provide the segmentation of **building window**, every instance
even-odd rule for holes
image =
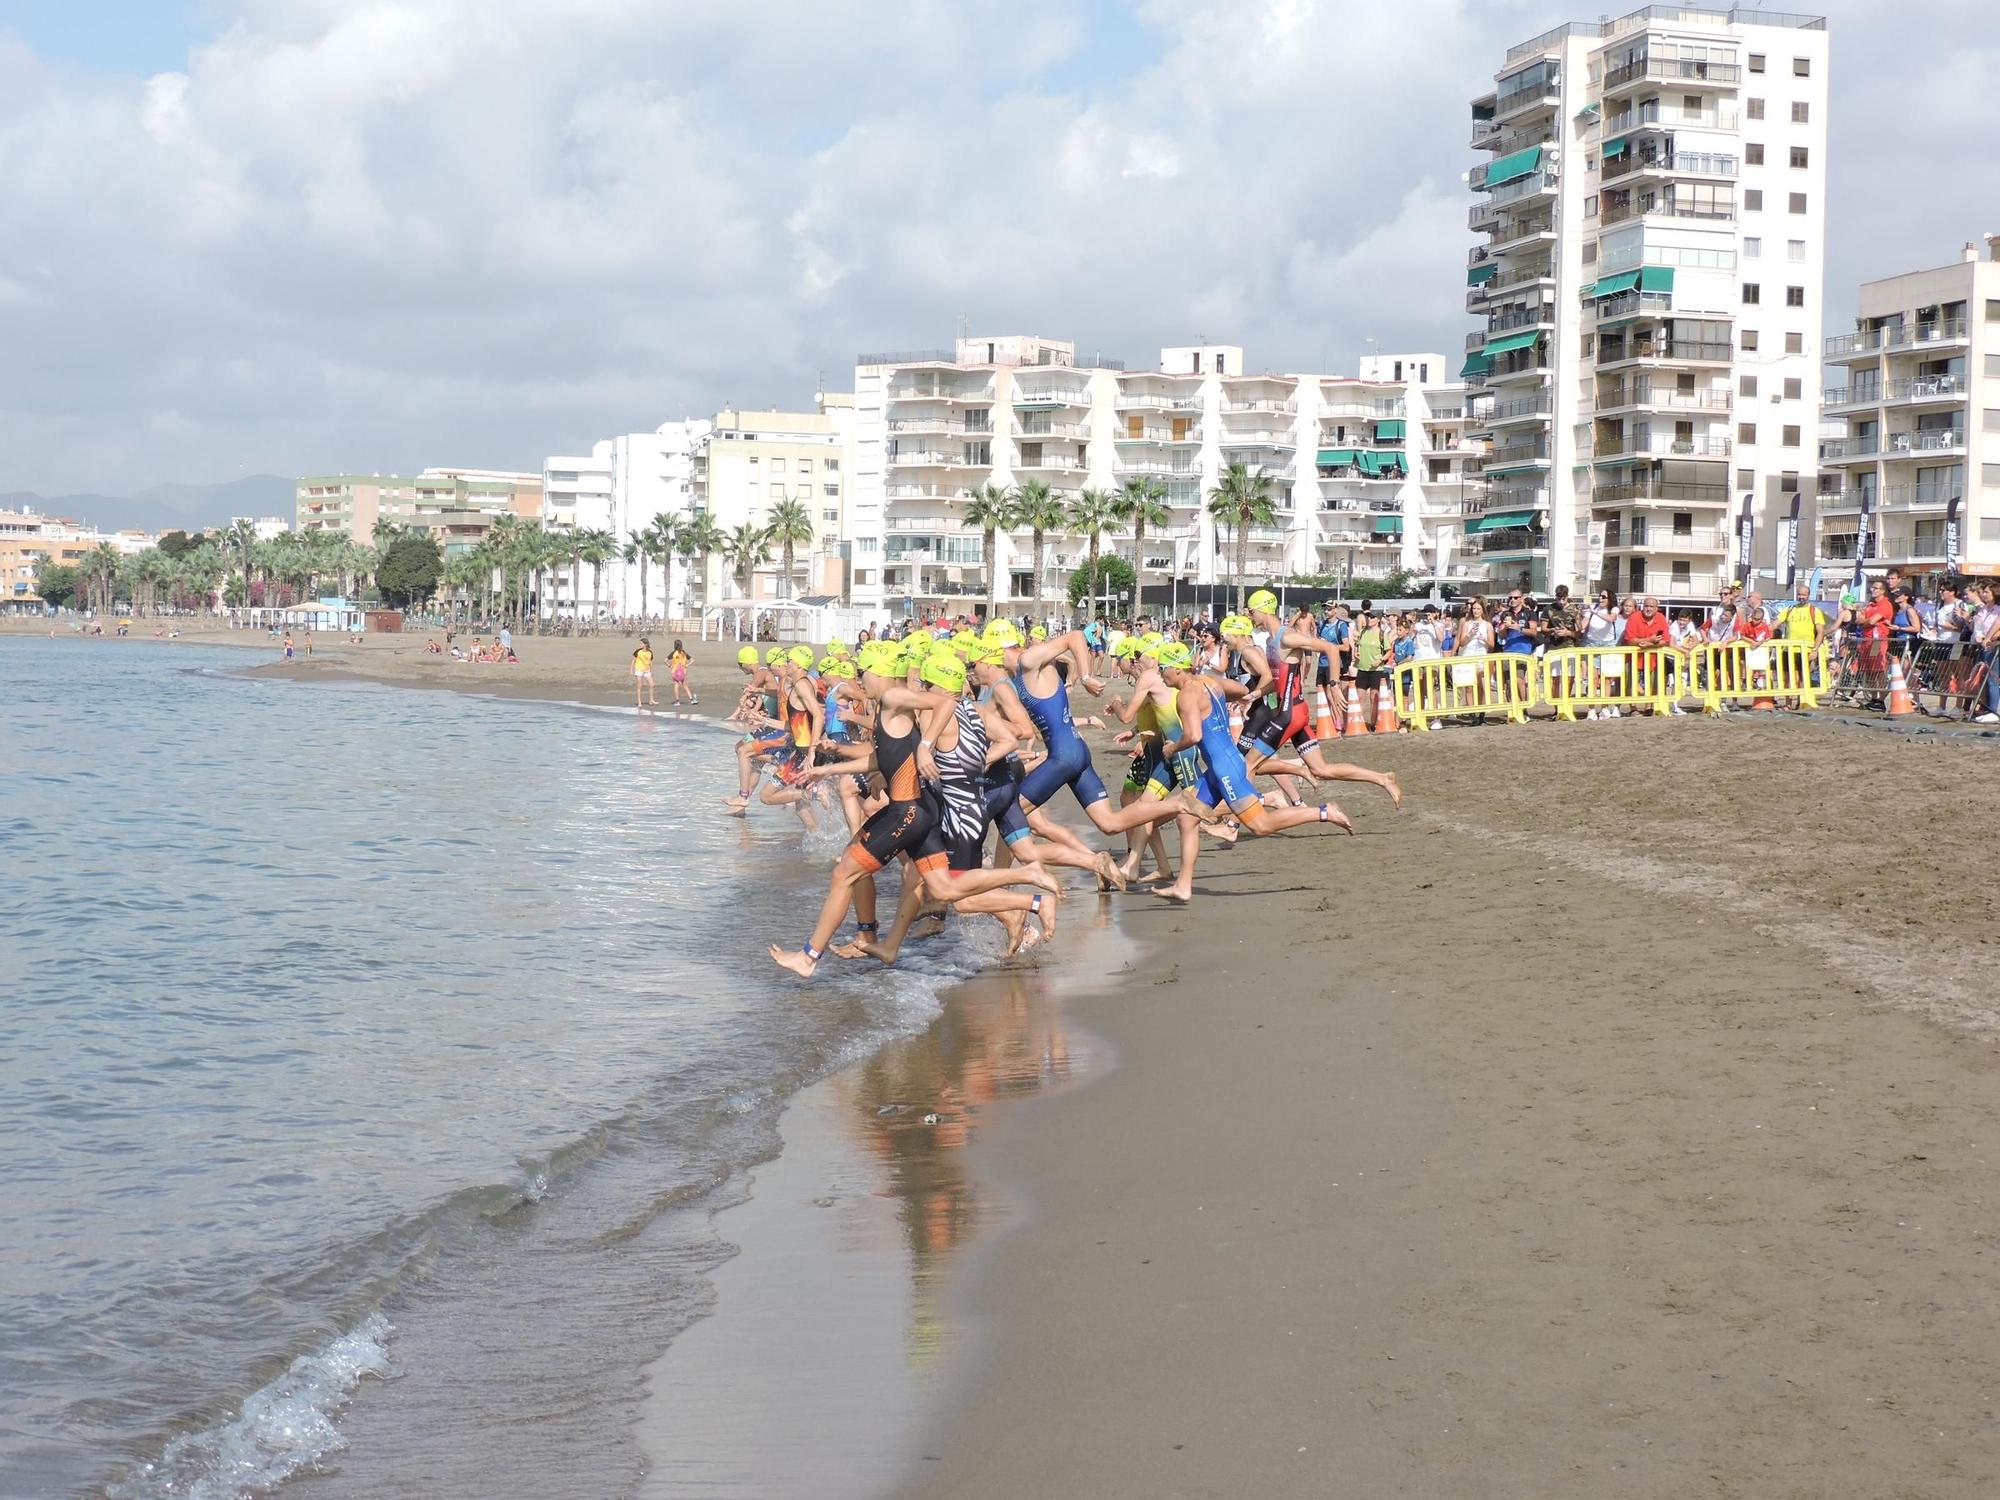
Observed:
[[[1742,242],[1742,254],[1744,259],[1761,259],[1761,237],[1746,237]]]
[[[1807,212],[1807,195],[1803,193],[1790,193],[1788,197],[1788,211],[1793,214],[1802,215]]]
[[[1793,123],[1804,124],[1809,122],[1809,104],[1804,101],[1794,101],[1791,105],[1791,119]]]
[[[797,471],[802,476],[809,477],[812,469],[813,460],[809,458],[799,458],[796,462]]]
[[[824,468],[830,472],[837,472],[840,467],[840,463],[839,458],[829,457],[824,460]]]
[[[1754,446],[1756,442],[1757,428],[1755,422],[1742,422],[1738,424],[1737,440],[1740,446]]]
[[[1805,304],[1805,290],[1803,286],[1792,285],[1786,288],[1786,303],[1787,307],[1803,308]]]
[[[1794,263],[1803,263],[1806,259],[1807,244],[1805,240],[1789,240],[1787,244],[1788,260]]]
[[[1746,398],[1755,398],[1758,393],[1759,378],[1755,375],[1741,375],[1739,379],[1739,395]]]
[[[1766,70],[1766,55],[1753,53],[1748,55],[1748,71],[1754,74],[1763,74]]]
[[[1982,463],[1981,468],[1982,486],[1986,488],[2000,488],[2000,463]]]
[[[1761,166],[1765,164],[1765,149],[1762,143],[1748,143],[1745,148],[1745,164],[1749,166]]]
[[[839,512],[837,508],[824,508],[822,512],[823,521],[828,522],[837,522],[839,518]]]
[[[1751,283],[1747,282],[1742,285],[1741,299],[1744,305],[1758,305],[1761,301],[1761,287],[1759,283]]]
[[[1596,217],[1599,210],[1598,197],[1595,193],[1585,196],[1583,210],[1585,218]]]
[[[1985,321],[1990,322],[2000,323],[2000,299],[1990,299],[1985,299]]]
[[[1736,488],[1740,491],[1754,489],[1755,481],[1755,473],[1754,469],[1738,468],[1736,472]]]
[[[1591,357],[1594,349],[1594,335],[1585,334],[1580,337],[1580,352],[1583,357]]]
[[[1987,433],[2000,433],[2000,409],[1994,409],[1989,408],[1983,410],[1982,419],[1983,424],[1982,430]]]
[[[1745,329],[1741,331],[1740,346],[1743,351],[1755,352],[1759,346],[1759,338],[1758,331],[1753,329]]]
[[[1789,165],[1795,169],[1803,169],[1809,167],[1809,148],[1801,146],[1792,146],[1789,152]]]
[[[1810,59],[1796,56],[1793,60],[1793,74],[1797,77],[1810,77]]]
[[[1788,332],[1785,337],[1785,353],[1790,354],[1802,354],[1804,350],[1804,335],[1800,332]]]
[[[785,484],[778,482],[771,482],[768,488],[769,497],[775,501],[783,501],[786,497]]]
[[[1743,206],[1746,211],[1761,211],[1763,207],[1762,201],[1763,195],[1762,191],[1758,189],[1745,189],[1743,197]]]
[[[1584,245],[1582,251],[1582,262],[1587,265],[1596,263],[1598,256],[1598,246],[1594,240]]]
[[[1795,425],[1785,425],[1782,429],[1782,446],[1797,448],[1800,444],[1800,427]]]
[[[1763,120],[1765,116],[1765,101],[1761,98],[1753,97],[1746,100],[1746,117],[1751,120]]]
[[[1784,379],[1783,392],[1785,399],[1792,400],[1802,399],[1802,379],[1798,377],[1788,377]]]

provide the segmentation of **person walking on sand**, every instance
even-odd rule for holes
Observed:
[[[648,640],[642,637],[632,656],[633,673],[635,681],[635,707],[658,707],[656,689],[652,667],[653,655]]]
[[[294,658],[294,639],[290,632],[286,632],[283,638],[283,656],[287,661]]]
[[[683,693],[688,706],[695,706],[699,700],[688,683],[688,670],[692,659],[679,638],[674,641],[669,658],[669,665],[672,684],[672,702],[678,706],[683,700]]]

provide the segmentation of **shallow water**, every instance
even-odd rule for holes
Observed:
[[[726,1252],[708,1218],[772,1148],[781,1103],[806,1082],[930,1021],[940,988],[991,955],[983,933],[934,944],[894,975],[832,972],[809,989],[776,979],[761,950],[813,910],[835,834],[808,841],[790,814],[760,807],[747,823],[715,815],[733,763],[716,731],[620,715],[389,689],[244,680],[231,649],[0,639],[0,1139],[8,1231],[0,1240],[0,1494],[226,1497],[264,1490],[337,1457],[352,1489],[392,1473],[402,1494],[624,1493],[641,1467],[629,1430],[645,1364],[709,1305],[708,1271]]]

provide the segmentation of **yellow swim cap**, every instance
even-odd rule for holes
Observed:
[[[900,677],[906,674],[908,666],[905,656],[896,643],[887,641],[872,642],[863,649],[858,662],[859,671],[886,677]]]
[[[780,646],[771,646],[765,653],[765,664],[770,665],[779,665],[784,663],[789,659],[787,648]]]
[[[855,663],[851,660],[842,658],[834,660],[831,666],[823,668],[823,675],[853,681],[858,675]]]
[[[901,650],[904,655],[921,660],[937,645],[934,637],[927,631],[918,630],[905,637],[901,644]]]
[[[759,663],[759,653],[755,647],[747,645],[740,648],[737,654],[737,660],[741,665],[754,666]]]
[[[829,657],[838,658],[846,658],[850,653],[845,643],[836,640],[829,643],[826,649]]]
[[[983,639],[988,646],[1004,649],[1019,647],[1023,644],[1023,638],[1018,628],[1010,620],[996,619],[985,627]]]
[[[928,654],[921,667],[922,681],[955,694],[963,690],[966,678],[966,664],[950,651],[939,650]]]
[[[1258,590],[1250,595],[1246,605],[1249,612],[1274,613],[1278,606],[1277,596],[1268,590]]]
[[[1029,630],[1029,638],[1034,641],[1045,641],[1049,635],[1045,626],[1035,625]]]
[[[1123,638],[1112,648],[1111,655],[1118,660],[1128,660],[1141,654],[1143,644],[1147,644],[1139,637],[1128,636]]]
[[[830,654],[819,660],[817,670],[823,675],[833,674],[843,664],[842,659],[834,655]]]
[[[1224,617],[1219,626],[1219,633],[1226,637],[1251,637],[1254,633],[1254,623],[1245,615],[1230,615]]]
[[[1002,653],[998,645],[976,638],[959,652],[969,666],[973,664],[999,664],[1002,660]]]
[[[1150,645],[1157,645],[1168,638],[1159,630],[1150,630],[1144,633],[1138,638],[1143,642]]]
[[[950,639],[950,644],[955,648],[961,648],[975,643],[978,639],[977,635],[969,629],[962,629],[955,632]]]
[[[1168,669],[1186,669],[1191,665],[1193,658],[1191,650],[1184,644],[1177,641],[1169,641],[1161,644],[1157,649],[1156,655],[1160,667]]]
[[[795,667],[810,668],[814,662],[814,654],[811,647],[806,645],[800,645],[792,647],[787,654],[790,661]]]

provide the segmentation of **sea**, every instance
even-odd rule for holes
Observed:
[[[645,1462],[632,1436],[646,1366],[713,1305],[711,1273],[731,1252],[713,1220],[778,1147],[777,1115],[800,1088],[931,1024],[946,987],[993,960],[993,939],[976,929],[926,945],[894,970],[834,966],[808,987],[775,972],[765,946],[803,938],[842,831],[807,832],[783,809],[722,817],[735,766],[725,729],[624,711],[243,675],[244,650],[165,643],[0,637],[0,1479],[0,1497],[214,1500],[271,1495],[629,1495]]]

